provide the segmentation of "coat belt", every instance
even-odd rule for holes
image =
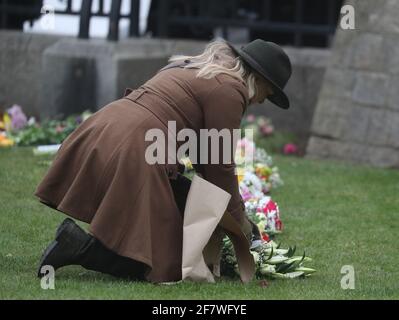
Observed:
[[[168,130],[168,121],[176,121],[176,132],[169,132],[169,134],[173,134],[177,135],[177,132],[182,129],[186,128],[185,124],[179,115],[174,111],[170,105],[159,96],[143,88],[139,88],[134,90],[127,88],[125,92],[124,98],[136,103],[145,108],[149,111],[163,123]]]
[[[154,94],[143,88],[134,89],[127,88],[125,91],[124,98],[136,103],[150,112],[164,125],[167,130],[169,130],[168,125],[168,121],[176,121],[176,133],[167,131],[169,135],[170,134],[177,136],[177,132],[185,127],[183,121],[177,117],[171,109],[169,105],[165,102],[158,96]],[[180,174],[184,173],[185,166],[177,161],[176,165],[167,163],[165,167],[167,174],[170,179],[176,179],[179,172]]]

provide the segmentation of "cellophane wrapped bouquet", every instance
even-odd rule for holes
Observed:
[[[256,267],[256,278],[261,279],[267,278],[282,279],[289,279],[301,277],[307,277],[314,273],[315,269],[306,267],[305,264],[313,260],[304,253],[296,256],[296,245],[285,249],[275,242],[275,237],[282,232],[284,226],[280,214],[279,205],[271,198],[271,191],[283,185],[278,169],[273,163],[272,158],[264,149],[258,148],[252,140],[244,138],[238,141],[235,158],[236,170],[240,193],[245,205],[246,213],[249,219],[257,225],[260,237],[252,239],[251,252],[254,258]],[[224,237],[221,264],[221,275],[229,277],[239,277],[237,262],[232,244],[228,237]],[[190,176],[194,170],[188,158],[184,158],[183,162],[187,168],[186,173]]]

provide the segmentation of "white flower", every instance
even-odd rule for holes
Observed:
[[[246,171],[248,172],[245,172],[243,180],[245,184],[249,187],[252,185],[254,189],[254,190],[261,191],[262,189],[262,185],[260,179],[254,173],[250,172]]]
[[[250,251],[253,256],[255,263],[259,261],[259,254],[255,251]]]
[[[30,117],[27,123],[30,127],[31,126],[35,124],[36,122],[36,121],[35,117],[31,116],[33,117]]]

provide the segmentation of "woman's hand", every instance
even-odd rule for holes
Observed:
[[[245,218],[241,226],[242,230],[248,241],[251,246],[252,243],[253,229],[253,225],[251,223],[248,219],[249,218]]]

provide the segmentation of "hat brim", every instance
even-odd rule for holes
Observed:
[[[233,51],[236,54],[242,58],[244,62],[248,64],[251,68],[255,70],[269,82],[272,86],[273,94],[267,98],[271,102],[277,106],[283,109],[288,109],[290,106],[289,100],[287,96],[284,92],[282,88],[277,85],[266,73],[256,61],[242,50],[235,48],[230,42],[226,42],[230,47]]]

